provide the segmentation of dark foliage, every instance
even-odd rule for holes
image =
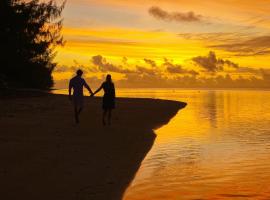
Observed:
[[[56,65],[53,61],[56,53],[54,48],[59,45],[63,45],[63,38],[60,32],[62,27],[62,23],[61,14],[64,7],[64,3],[60,6],[56,5],[55,1],[52,0],[46,3],[41,3],[37,0],[24,1],[22,0],[1,0],[0,5],[0,79],[4,80],[10,85],[31,88],[47,89],[53,86],[52,72]]]

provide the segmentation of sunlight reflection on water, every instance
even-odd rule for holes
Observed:
[[[135,200],[192,199],[270,199],[270,188],[269,184],[270,178],[270,91],[212,90],[160,90],[152,93],[145,91],[137,94],[133,96],[138,96],[176,100],[187,102],[188,106],[182,110],[171,120],[169,124],[157,130],[156,133],[158,136],[153,147],[143,162],[133,182],[126,192],[124,200]]]

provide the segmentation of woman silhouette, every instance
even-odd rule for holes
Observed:
[[[106,125],[106,116],[108,112],[108,123],[110,126],[111,122],[111,113],[113,108],[114,110],[115,106],[115,89],[114,84],[112,81],[111,75],[109,73],[106,77],[106,81],[102,83],[102,85],[92,94],[94,95],[100,91],[102,88],[104,91],[103,102],[102,106],[103,110],[103,117],[102,119],[103,125]]]

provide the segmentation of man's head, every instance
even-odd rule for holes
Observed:
[[[83,71],[79,69],[80,70],[76,70],[78,71],[76,72],[78,76],[82,76],[83,72]]]

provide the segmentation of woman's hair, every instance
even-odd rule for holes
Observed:
[[[106,77],[106,82],[112,82],[112,79],[110,74],[109,73]]]

